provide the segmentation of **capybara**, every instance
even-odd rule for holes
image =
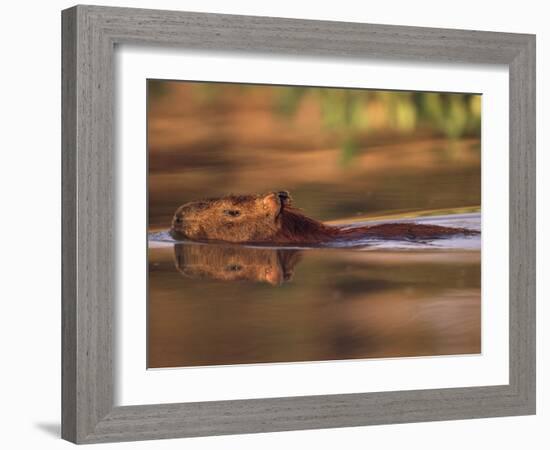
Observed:
[[[457,228],[426,224],[398,222],[355,227],[347,226],[329,225],[308,217],[292,205],[291,198],[287,190],[260,195],[233,195],[217,198],[191,202],[180,206],[176,211],[172,221],[170,233],[176,239],[185,239],[204,242],[211,241],[220,242],[270,244],[282,245],[287,244],[325,244],[337,241],[362,239],[367,238],[389,240],[429,240],[447,237],[454,235],[478,235],[479,231],[462,228]]]

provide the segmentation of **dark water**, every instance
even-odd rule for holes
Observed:
[[[480,257],[480,237],[456,238],[422,242],[399,241],[385,242],[374,241],[353,243],[352,248],[332,248],[314,249],[254,247],[173,242],[165,232],[156,232],[149,235],[149,297],[148,364],[150,368],[212,365],[461,354],[479,353],[481,348]],[[415,221],[480,229],[480,214],[455,214],[453,215],[419,218]]]

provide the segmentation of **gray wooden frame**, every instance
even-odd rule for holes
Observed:
[[[533,35],[225,15],[87,6],[76,6],[62,12],[62,200],[63,204],[62,341],[62,438],[78,443],[85,443],[245,433],[531,414],[535,412],[535,39]],[[391,392],[113,407],[113,380],[114,232],[114,155],[113,118],[114,80],[113,53],[116,44],[136,44],[168,46],[196,49],[356,58],[379,57],[412,61],[505,64],[510,70],[510,376],[508,385]]]

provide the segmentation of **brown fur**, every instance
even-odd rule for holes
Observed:
[[[339,226],[331,226],[306,216],[299,210],[293,207],[290,196],[285,190],[264,195],[230,196],[185,204],[176,211],[172,222],[171,233],[173,237],[201,241],[209,241],[245,243],[296,244],[321,244],[333,241],[352,240],[368,237],[375,239],[387,239],[412,240],[435,239],[456,235],[474,235],[480,232],[461,228],[455,228],[426,224],[404,223],[390,223],[359,227]]]

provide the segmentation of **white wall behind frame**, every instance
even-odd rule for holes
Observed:
[[[60,395],[60,94],[60,10],[76,3],[70,0],[5,2],[2,11],[1,39],[3,60],[0,75],[2,90],[1,126],[2,134],[2,173],[1,177],[3,256],[0,260],[2,279],[3,320],[0,329],[2,348],[1,418],[4,424],[1,441],[4,448],[70,449],[73,445],[59,439]],[[210,12],[349,21],[532,33],[537,33],[538,169],[538,303],[537,307],[538,415],[534,416],[278,433],[100,445],[96,448],[135,449],[247,450],[293,448],[365,448],[441,450],[490,449],[509,450],[523,448],[538,450],[548,448],[548,424],[550,420],[550,392],[547,388],[550,335],[549,310],[544,301],[550,297],[549,270],[550,239],[542,230],[550,229],[550,209],[547,205],[550,183],[543,175],[550,169],[548,152],[539,151],[550,146],[546,124],[550,121],[550,77],[548,43],[550,38],[547,4],[538,0],[515,2],[465,0],[452,4],[435,0],[376,2],[358,2],[354,0],[315,2],[288,0],[269,0],[261,2],[250,0],[101,0],[103,5],[189,10]],[[36,222],[30,218],[40,221],[41,235],[35,235]]]

